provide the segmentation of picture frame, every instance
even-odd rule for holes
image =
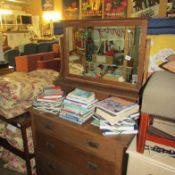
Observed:
[[[64,0],[63,3],[63,15],[65,20],[70,20],[79,19],[80,15],[80,11],[79,6],[80,5],[79,0]]]
[[[104,0],[104,18],[109,18],[113,19],[118,18],[125,18],[127,14],[127,0],[123,0],[119,1],[115,0]]]
[[[129,17],[154,17],[159,16],[160,7],[162,7],[161,5],[162,1],[158,0],[128,0],[130,1],[128,7],[129,8],[131,8],[127,11],[129,11],[128,16]]]
[[[49,11],[54,10],[54,0],[41,0],[41,4],[43,12],[44,11]]]
[[[82,0],[81,3],[81,18],[83,19],[87,19],[98,18],[102,19],[102,12],[103,0]]]

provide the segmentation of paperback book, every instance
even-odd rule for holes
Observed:
[[[92,107],[88,109],[89,108],[80,107],[82,106],[77,106],[73,104],[70,104],[64,101],[63,104],[64,105],[63,109],[66,111],[71,112],[82,115],[93,110],[94,112],[95,107],[92,106]]]
[[[121,125],[111,125],[107,122],[104,120],[100,120],[100,125],[99,127],[103,135],[112,135],[127,134],[134,134],[138,133],[138,125],[136,121],[135,121],[134,125],[129,125],[125,124]]]
[[[110,97],[105,99],[101,101],[100,101],[97,103],[96,104],[97,109],[100,109],[100,111],[102,110],[107,112],[112,115],[115,116],[119,115],[119,114],[124,112],[129,111],[132,109],[138,109],[139,105],[136,103],[128,101],[127,100],[116,97]],[[134,112],[135,113],[138,111]]]
[[[91,102],[87,103],[85,103],[79,102],[75,100],[71,100],[66,98],[64,100],[65,103],[71,104],[82,107],[86,108],[90,108],[99,100],[95,99]]]
[[[74,101],[81,102],[86,104],[92,102],[95,98],[95,93],[93,92],[87,91],[77,88],[75,89],[66,96],[66,98]]]
[[[93,111],[91,111],[83,115],[79,115],[74,113],[63,111],[65,110],[62,110],[59,115],[59,117],[72,122],[76,123],[81,125],[82,124],[88,120],[93,115]]]
[[[139,106],[135,106],[135,107],[130,109],[130,110],[125,111],[121,113],[121,111],[119,114],[115,115],[113,115],[102,109],[98,108],[97,107],[95,113],[100,116],[107,121],[112,125],[113,125],[119,122],[120,121],[121,121],[128,118],[128,116],[135,113],[139,111]]]

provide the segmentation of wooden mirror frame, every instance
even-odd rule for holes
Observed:
[[[62,43],[63,48],[62,49],[63,54],[62,55],[62,67],[60,83],[62,82],[65,85],[72,87],[82,87],[86,89],[91,89],[95,91],[103,91],[104,93],[108,93],[108,95],[115,95],[126,98],[134,100],[138,100],[138,94],[140,90],[142,83],[143,76],[144,70],[144,65],[145,55],[146,45],[147,23],[147,19],[142,19],[130,18],[132,19],[128,19],[104,20],[82,20],[64,21],[63,23],[64,35]],[[77,26],[81,27],[96,26],[94,27],[107,26],[140,26],[140,41],[138,67],[138,79],[137,83],[133,84],[125,82],[121,82],[105,80],[101,79],[84,76],[69,74],[69,62],[68,57],[69,59],[69,53],[67,50],[69,43],[68,31],[67,27],[77,27]],[[105,91],[107,90],[108,92]]]

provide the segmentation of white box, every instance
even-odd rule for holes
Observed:
[[[136,137],[135,137],[127,150],[127,152],[129,155],[127,171],[127,175],[175,175],[175,158],[162,154],[151,151],[145,150],[143,154],[137,152],[136,149]],[[164,146],[159,144],[147,141],[146,144],[151,146],[155,145],[160,146],[164,148],[170,149],[174,149],[173,148]]]

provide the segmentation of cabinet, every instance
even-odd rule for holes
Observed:
[[[100,100],[109,96],[117,96],[136,101],[139,97],[139,93],[142,82],[144,66],[144,60],[146,37],[147,21],[144,19],[128,19],[124,20],[87,20],[65,21],[63,24],[64,37],[61,41],[62,47],[62,63],[60,79],[55,83],[60,85],[66,94],[75,87],[81,88],[95,92],[96,98]],[[133,136],[127,135],[108,137],[102,136],[99,129],[91,125],[89,121],[82,125],[78,125],[61,119],[57,116],[33,110],[31,110],[36,158],[37,169],[39,175],[55,175],[59,174],[64,175],[93,175],[124,175],[126,168],[126,156],[125,151]]]
[[[28,142],[26,129],[31,126],[31,121],[30,117],[29,112],[28,112],[16,117],[11,119],[7,119],[0,115],[0,120],[7,123],[8,124],[10,124],[17,128],[19,128],[21,130],[22,138],[23,143],[24,151],[22,151],[14,147],[11,144],[10,145],[6,139],[0,137],[0,146],[1,146],[18,156],[24,160],[25,160],[27,169],[27,175],[31,175],[32,173],[32,171],[30,161],[33,157],[34,159],[34,155],[33,153],[29,153]]]
[[[129,158],[127,171],[127,175],[141,175],[139,174],[146,175],[175,175],[175,169],[174,164],[175,166],[175,161],[173,157],[168,157],[167,155],[163,155],[159,153],[153,152],[151,152],[147,150],[144,151],[144,154],[141,154],[136,151],[136,138],[134,138],[132,142],[127,151],[128,155],[129,153]],[[151,146],[154,144],[152,143],[147,141],[147,144]],[[162,146],[161,144],[161,147],[163,147],[166,149],[171,149],[173,148]],[[158,145],[157,143],[156,145]]]
[[[37,111],[33,109],[31,110],[32,118],[32,124],[34,139],[36,160],[37,170],[38,175],[59,175],[57,174],[66,175],[70,175],[74,174],[79,175],[90,175],[94,174],[99,175],[120,175],[125,174],[126,166],[126,157],[125,153],[127,146],[130,142],[133,136],[134,135],[127,135],[111,137],[106,137],[102,136],[99,129],[91,125],[89,121],[82,125],[78,125],[65,120],[61,119],[54,115],[42,112]]]

